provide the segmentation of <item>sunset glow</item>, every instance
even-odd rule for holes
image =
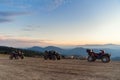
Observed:
[[[21,47],[42,46],[47,46],[51,45],[58,46],[74,46],[88,44],[106,44],[110,43],[115,44],[120,44],[120,15],[120,0],[0,0],[0,45],[3,46]]]

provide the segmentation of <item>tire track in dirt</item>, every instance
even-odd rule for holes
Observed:
[[[46,61],[40,58],[26,58],[23,60],[10,60],[6,58],[4,58],[0,59],[0,80],[119,80],[120,78],[119,73],[120,75],[120,62],[115,62],[105,63],[105,64],[100,61],[95,61],[97,62],[90,63],[85,60],[64,60],[64,59],[59,61],[55,61],[47,60]]]

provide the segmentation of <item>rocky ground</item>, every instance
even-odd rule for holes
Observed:
[[[57,61],[46,60],[46,61],[41,58],[26,58],[23,60],[9,60],[7,55],[3,56],[0,55],[0,80],[120,80],[120,62],[115,62],[111,61],[110,63],[102,63],[101,61],[91,62],[92,63],[85,61],[87,60],[75,60],[65,59]]]

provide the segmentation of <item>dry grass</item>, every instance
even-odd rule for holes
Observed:
[[[26,58],[23,60],[10,60],[9,61],[8,56],[0,55],[0,80],[120,80],[120,62],[118,62],[102,63],[101,61],[97,61],[92,63],[90,63],[85,60],[68,60],[52,61],[48,60],[46,61],[40,58]]]

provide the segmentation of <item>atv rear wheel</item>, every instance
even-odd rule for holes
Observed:
[[[60,60],[61,58],[58,54],[57,56],[57,60]]]
[[[24,59],[24,56],[21,56],[21,59]]]
[[[45,55],[44,58],[46,61],[48,58],[48,56]]]
[[[96,58],[92,56],[88,56],[87,60],[89,61],[87,62],[93,62],[97,59]]]
[[[103,63],[106,63],[110,62],[110,58],[107,56],[103,56],[101,60],[102,60]]]
[[[52,60],[56,60],[56,56],[54,55],[52,55]]]

